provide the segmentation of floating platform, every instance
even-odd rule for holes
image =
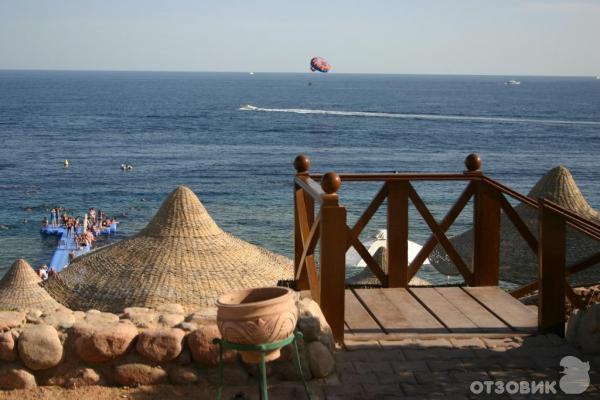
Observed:
[[[69,265],[69,255],[72,251],[78,257],[91,251],[92,247],[89,245],[82,247],[77,246],[75,239],[75,237],[69,235],[66,227],[57,225],[50,225],[46,227],[42,227],[40,231],[42,234],[58,236],[59,240],[58,245],[49,264],[48,263],[49,268],[59,272]],[[117,227],[116,223],[108,227],[104,227],[100,232],[101,235],[107,235],[116,233]],[[77,230],[77,234],[83,234],[83,227],[79,227]]]

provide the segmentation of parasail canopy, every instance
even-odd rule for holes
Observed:
[[[330,64],[329,64],[327,60],[321,57],[313,57],[310,62],[310,67],[311,71],[318,71],[323,73],[327,73],[332,68]]]

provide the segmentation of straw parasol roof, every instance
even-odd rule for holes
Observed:
[[[538,268],[537,259],[509,219],[503,213],[501,219],[500,266],[500,276],[502,280],[522,284],[532,282],[538,278]],[[528,193],[528,197],[536,199],[548,199],[587,219],[600,223],[600,213],[592,208],[582,194],[569,170],[562,165],[553,168],[544,175]],[[571,265],[576,262],[592,255],[600,252],[600,243],[571,228],[567,228],[567,265]],[[470,267],[472,262],[473,230],[471,229],[451,238],[451,242],[466,264]],[[457,275],[458,271],[450,260],[442,247],[438,245],[431,254],[429,258],[433,266],[440,272],[447,275]],[[524,204],[520,204],[515,207],[516,211],[526,224],[534,236],[538,238],[538,214],[536,210]],[[600,270],[595,266],[569,277],[569,281],[579,284],[597,282],[600,276]]]
[[[365,267],[362,271],[346,280],[347,283],[353,285],[381,285],[381,283],[368,267]],[[386,274],[388,270],[388,251],[386,247],[379,247],[373,255],[373,258]],[[409,285],[414,286],[424,286],[432,284],[428,281],[416,276],[410,280]]]
[[[45,312],[54,310],[63,307],[46,292],[39,284],[42,280],[35,272],[31,266],[24,259],[19,259],[14,262],[9,270],[0,281],[0,310],[21,310],[38,309]]]
[[[276,285],[279,280],[292,278],[293,265],[290,260],[243,241],[221,230],[212,219],[196,195],[188,187],[180,186],[167,197],[154,217],[146,227],[135,236],[97,250],[75,259],[68,267],[47,282],[46,286],[49,292],[62,303],[74,309],[84,309],[93,308],[105,311],[118,312],[129,306],[153,307],[166,303],[179,303],[189,312],[199,306],[213,305],[216,298],[224,293],[245,288]]]

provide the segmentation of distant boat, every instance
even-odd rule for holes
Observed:
[[[254,72],[249,72],[249,75],[254,75]]]
[[[254,111],[258,108],[250,104],[243,104],[240,108],[240,110],[249,111]]]
[[[520,85],[521,83],[520,81],[514,80],[510,80],[505,82],[505,85]]]

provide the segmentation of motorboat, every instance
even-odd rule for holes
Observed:
[[[240,110],[249,111],[254,111],[258,109],[257,107],[250,104],[242,104],[240,108]]]

